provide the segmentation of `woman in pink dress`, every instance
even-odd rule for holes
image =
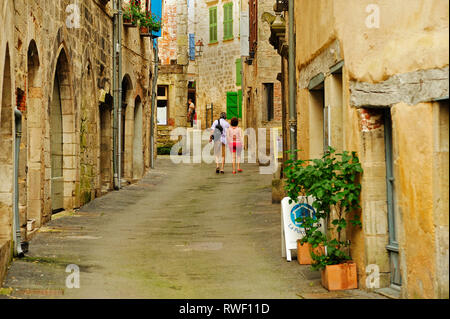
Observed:
[[[243,171],[240,166],[240,160],[241,154],[243,147],[243,136],[242,129],[238,127],[239,121],[236,117],[231,120],[231,127],[226,131],[227,139],[227,144],[232,155],[233,174],[236,174],[236,162],[237,164],[237,171],[242,174]]]

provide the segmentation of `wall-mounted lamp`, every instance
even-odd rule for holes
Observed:
[[[196,57],[201,57],[203,53],[203,49],[204,45],[202,40],[200,38],[200,41],[199,39],[195,45],[196,51]]]

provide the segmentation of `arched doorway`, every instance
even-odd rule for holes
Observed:
[[[133,147],[133,180],[141,179],[143,174],[144,169],[143,148],[143,131],[142,104],[141,99],[138,95],[135,100],[134,111],[134,124]]]
[[[67,208],[73,208],[73,194],[75,186],[76,172],[77,168],[76,165],[77,161],[75,155],[76,145],[75,126],[72,89],[70,79],[70,71],[68,57],[63,49],[58,58],[55,72],[52,97],[50,105],[50,143],[51,165],[51,192],[52,212],[57,212]]]
[[[132,90],[133,89],[131,80],[128,74],[124,76],[122,83],[122,97],[121,124],[120,128],[121,138],[121,176],[124,180],[124,182],[128,182],[124,179],[132,177],[132,139],[133,131],[131,131],[131,125],[130,125],[133,120],[128,113],[130,112],[129,106],[134,102],[131,100]]]
[[[27,219],[35,219],[36,227],[42,225],[42,191],[41,182],[44,177],[44,171],[42,166],[43,160],[43,155],[42,151],[43,143],[43,130],[42,93],[40,71],[40,64],[38,50],[35,42],[31,41],[28,49],[27,60],[28,71],[27,78],[27,96],[26,123],[22,126],[26,127],[27,133],[26,137],[27,149],[27,163],[28,167],[27,178]]]
[[[2,88],[0,118],[0,205],[0,243],[11,240],[12,228],[13,190],[13,127],[12,123],[13,119],[13,113],[12,92],[11,65],[8,44],[6,47],[6,54],[4,62],[3,83]]]
[[[99,121],[98,98],[96,93],[94,69],[87,52],[82,74],[82,90],[80,116],[80,194],[80,205],[84,205],[95,198],[100,188],[98,162],[100,154],[98,137]]]
[[[101,189],[102,195],[112,189],[112,148],[112,122],[111,117],[112,103],[110,95],[106,95],[105,102],[100,104],[99,115],[100,113],[100,175]]]

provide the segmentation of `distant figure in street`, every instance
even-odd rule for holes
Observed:
[[[194,101],[190,98],[188,101],[189,106],[188,115],[188,123],[189,121],[191,123],[191,127],[193,127],[194,121],[194,117],[196,112],[195,105],[193,102]]]
[[[236,174],[236,161],[237,163],[237,170],[241,174],[243,171],[240,166],[240,158],[243,146],[243,136],[242,129],[238,127],[239,121],[235,116],[231,121],[231,127],[227,131],[226,135],[227,143],[232,154],[232,158],[233,174]]]
[[[214,141],[214,151],[216,163],[216,174],[225,174],[224,170],[226,149],[225,150],[226,142],[226,133],[230,126],[228,122],[226,121],[227,115],[225,112],[222,112],[220,118],[214,122],[211,128],[213,132],[210,138],[210,142]]]

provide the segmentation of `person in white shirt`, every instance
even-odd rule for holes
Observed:
[[[216,174],[225,174],[224,170],[226,150],[226,146],[227,142],[226,137],[227,131],[230,127],[230,124],[226,121],[227,115],[225,112],[222,112],[220,118],[214,122],[211,128],[213,132],[210,138],[210,142],[214,141],[214,151],[216,162]]]

